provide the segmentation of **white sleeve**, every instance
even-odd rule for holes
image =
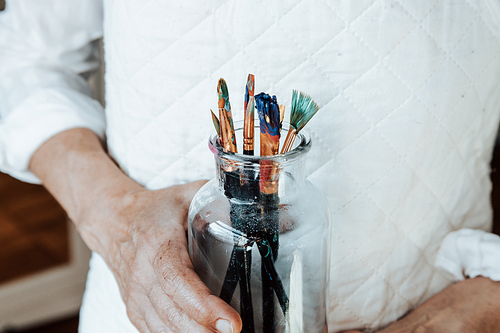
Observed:
[[[27,169],[31,156],[41,144],[54,135],[68,129],[80,127],[91,129],[103,140],[105,128],[104,112],[99,103],[91,98],[91,91],[85,79],[89,73],[99,67],[99,55],[96,40],[102,36],[102,0],[15,0],[7,1],[6,10],[0,13],[0,170],[25,181],[39,183],[38,178]]]
[[[438,252],[435,263],[436,267],[442,270],[450,276],[453,280],[458,281],[462,280],[467,277],[473,278],[479,276],[487,277],[495,281],[500,281],[500,237],[496,235],[480,230],[462,229],[450,233],[445,237]]]

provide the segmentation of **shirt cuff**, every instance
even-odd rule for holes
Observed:
[[[0,125],[0,170],[21,180],[33,183],[40,183],[39,179],[28,170],[30,160],[35,151],[48,139],[59,133],[72,128],[88,128],[99,136],[102,141],[105,136],[105,120],[102,106],[96,101],[84,93],[69,88],[59,87],[55,89],[43,89],[33,94],[14,110],[1,120]]]
[[[435,263],[435,266],[443,271],[456,281],[464,280],[467,277],[473,278],[479,276],[487,277],[495,281],[500,281],[500,237],[496,235],[480,230],[462,229],[450,233],[445,237],[438,252]]]

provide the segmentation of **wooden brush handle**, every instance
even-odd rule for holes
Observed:
[[[290,151],[292,147],[297,134],[297,131],[292,127],[290,127],[286,138],[281,151],[281,154],[285,153]]]

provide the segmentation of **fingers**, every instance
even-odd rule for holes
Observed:
[[[150,325],[148,325],[145,315],[146,312],[152,312],[147,309],[151,308],[149,301],[143,294],[142,297],[138,297],[142,300],[139,307],[135,298],[133,302],[127,302],[127,315],[135,327],[142,333],[152,333],[149,329]],[[149,304],[149,306],[146,305]]]
[[[185,265],[179,262],[175,263],[170,260],[163,260],[158,264],[160,277],[164,282],[162,285],[163,292],[168,295],[185,314],[199,324],[214,331],[223,333],[240,332],[242,325],[241,320],[237,312],[226,303],[219,298],[213,295],[189,265]]]
[[[192,318],[170,298],[166,298],[162,289],[159,285],[152,290],[149,296],[153,306],[153,311],[149,311],[145,316],[150,332],[190,332],[209,333],[214,331],[202,326]]]
[[[151,288],[148,293],[135,293],[132,300],[127,303],[127,314],[132,322],[141,333],[176,333],[184,332],[213,333],[214,331],[203,327],[185,313],[172,299],[165,295],[160,285],[156,283],[156,286]]]
[[[187,222],[187,210],[194,195],[207,181],[198,181],[157,191],[142,192],[137,195],[139,200],[133,200],[134,204],[144,207],[135,216],[134,224],[135,228],[131,233],[131,248],[135,249],[126,261],[131,269],[125,271],[122,285],[128,295],[127,308],[131,319],[138,329],[143,333],[186,332],[208,333],[212,332],[227,333],[240,332],[242,325],[238,313],[222,300],[212,294],[194,271],[187,250],[186,228],[183,223]]]

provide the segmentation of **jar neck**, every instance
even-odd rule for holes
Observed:
[[[220,190],[224,192],[226,196],[239,200],[255,200],[264,194],[284,196],[293,196],[303,184],[305,177],[304,169],[305,169],[306,154],[310,149],[311,144],[309,136],[305,133],[299,133],[293,149],[289,152],[272,156],[252,156],[232,153],[224,150],[218,142],[216,134],[210,138],[209,146],[215,157],[217,178]]]

